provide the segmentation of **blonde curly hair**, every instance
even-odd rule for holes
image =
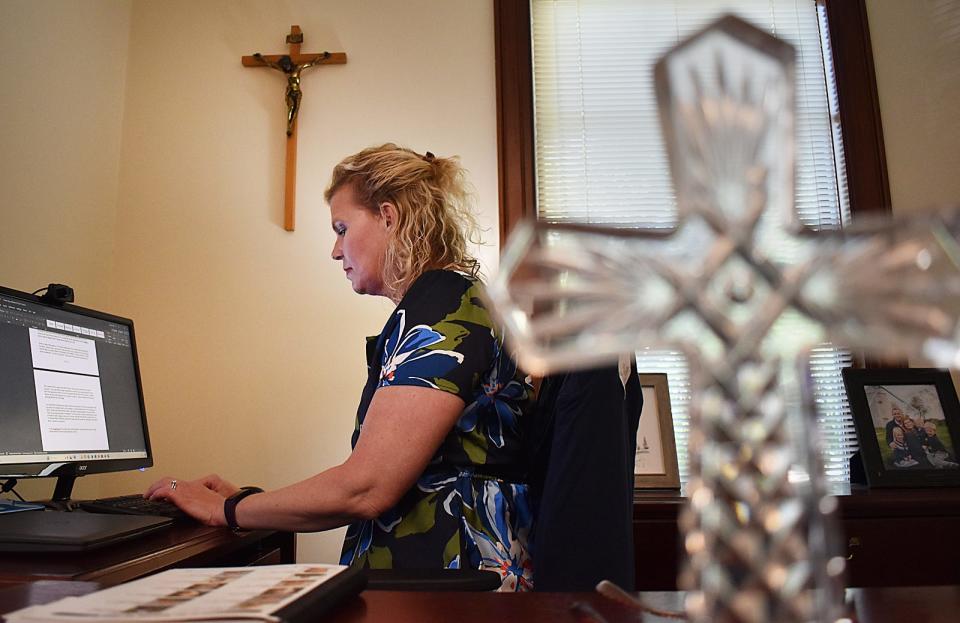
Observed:
[[[384,265],[384,284],[391,299],[398,300],[423,272],[433,269],[453,270],[475,277],[479,276],[479,263],[467,250],[468,243],[479,243],[478,228],[464,169],[460,165],[457,157],[438,158],[429,152],[423,155],[391,143],[368,148],[346,158],[336,165],[324,196],[328,203],[337,191],[346,186],[351,187],[358,202],[373,213],[379,215],[381,203],[389,202],[397,208],[398,222],[388,242]]]

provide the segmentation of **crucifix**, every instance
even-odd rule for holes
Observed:
[[[303,41],[303,35],[299,25],[292,25],[286,40],[290,48],[289,54],[263,55],[259,53],[242,57],[242,65],[246,67],[266,67],[280,71],[285,74],[287,81],[285,96],[287,111],[286,140],[286,158],[284,196],[284,228],[288,231],[295,231],[295,193],[297,142],[297,119],[302,98],[301,73],[311,67],[323,64],[346,64],[346,53],[301,53],[300,49]]]
[[[843,557],[833,550],[830,518],[837,501],[827,495],[818,453],[812,378],[806,363],[816,345],[829,342],[884,357],[906,357],[938,367],[960,368],[960,206],[883,222],[858,222],[840,232],[818,231],[787,217],[793,212],[794,54],[791,46],[730,15],[672,48],[656,66],[656,85],[664,139],[676,191],[678,218],[674,230],[620,230],[584,225],[525,223],[515,229],[502,255],[499,272],[487,291],[523,368],[538,375],[614,361],[621,353],[651,346],[684,353],[693,377],[689,447],[691,473],[681,525],[687,564],[680,581],[688,591],[685,605],[691,620],[729,623],[835,621],[841,616]],[[806,472],[791,478],[795,466]]]

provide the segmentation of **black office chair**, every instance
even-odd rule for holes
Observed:
[[[530,433],[532,440],[530,480],[534,503],[533,554],[535,591],[592,591],[600,580],[609,580],[628,590],[635,588],[634,549],[632,527],[633,497],[633,469],[637,431],[642,403],[642,389],[634,363],[626,387],[621,381],[617,365],[547,377],[540,388],[536,413]]]

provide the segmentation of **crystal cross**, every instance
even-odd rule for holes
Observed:
[[[670,230],[613,230],[590,226],[521,224],[511,237],[488,293],[523,367],[537,375],[615,360],[621,353],[646,347],[680,350],[688,355],[694,382],[691,416],[689,504],[681,522],[689,561],[680,581],[690,591],[686,608],[693,619],[717,621],[824,621],[837,619],[843,559],[830,556],[828,515],[836,501],[825,495],[804,363],[807,348],[828,341],[882,355],[919,356],[939,367],[959,361],[957,320],[960,310],[960,212],[951,209],[897,222],[867,223],[839,232],[816,232],[793,216],[794,84],[792,47],[736,18],[726,17],[675,47],[657,64],[656,79],[664,135],[677,195],[677,226]],[[787,477],[793,466],[802,466],[810,478],[803,483]]]

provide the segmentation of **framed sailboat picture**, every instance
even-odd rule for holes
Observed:
[[[638,429],[634,468],[634,486],[638,489],[679,489],[680,483],[675,439],[667,378],[667,374],[648,374],[639,374],[643,395],[643,405]]]

